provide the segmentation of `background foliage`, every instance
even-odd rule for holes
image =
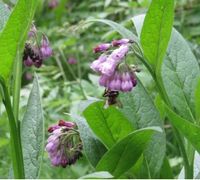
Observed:
[[[147,8],[150,4],[150,0],[125,1],[119,0],[102,0],[98,1],[94,0],[90,0],[86,1],[82,0],[77,1],[69,0],[59,0],[59,4],[56,8],[52,9],[48,7],[48,1],[41,1],[40,5],[37,9],[35,20],[35,24],[39,31],[45,32],[49,38],[52,47],[54,51],[54,56],[46,61],[42,68],[37,70],[41,91],[44,111],[45,123],[45,130],[50,125],[60,119],[70,119],[66,112],[73,114],[81,111],[86,105],[79,102],[85,99],[86,95],[91,97],[91,100],[95,100],[92,97],[102,98],[103,89],[98,86],[97,76],[93,75],[89,67],[90,62],[97,57],[92,52],[92,48],[97,44],[101,42],[105,42],[121,37],[117,33],[113,31],[107,26],[103,24],[90,21],[94,18],[105,18],[120,23],[134,32],[136,31],[133,27],[130,19],[135,15],[146,12]],[[200,64],[200,7],[199,0],[177,0],[176,4],[174,25],[182,35],[186,38]],[[53,168],[50,163],[46,153],[45,152],[40,178],[78,178],[86,174],[92,173],[94,170],[85,157],[78,161],[76,165],[70,167],[65,169],[59,168]],[[10,159],[8,155],[9,143],[8,125],[5,110],[0,103],[0,134],[1,138],[0,145],[0,168],[0,178],[7,178],[10,167]],[[172,129],[168,122],[165,122],[164,127],[166,131],[167,143],[167,155],[170,160],[169,162],[173,169],[173,174],[178,175],[183,163],[178,150],[177,145],[172,134]],[[25,108],[32,85],[30,85],[33,74],[33,70],[29,68],[23,68],[23,88],[21,92],[21,100],[20,104],[21,108],[20,117],[22,118],[25,112]],[[141,79],[143,83],[154,98],[156,91],[152,80],[144,67],[134,59],[135,63],[143,70],[138,75]],[[78,63],[75,65],[69,65],[67,61],[69,57],[75,57]],[[11,8],[15,5],[15,0],[4,0]],[[2,13],[1,8],[3,5],[0,0],[0,13]],[[145,127],[144,123],[136,125]],[[138,86],[138,91],[143,87]],[[123,102],[123,95],[121,99]]]

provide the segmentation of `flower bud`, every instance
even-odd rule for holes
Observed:
[[[116,46],[127,45],[129,43],[133,43],[133,41],[129,39],[121,39],[117,40],[113,40],[112,42],[112,46]]]
[[[68,63],[71,64],[77,64],[77,60],[75,58],[71,57],[68,59]]]
[[[42,38],[40,50],[43,58],[47,58],[51,56],[52,56],[53,53],[51,47],[49,46],[49,42],[47,37],[46,37],[44,34]]]
[[[26,60],[24,60],[24,65],[28,67],[30,67],[34,64],[33,63],[32,59],[28,56]]]
[[[93,49],[93,51],[94,53],[103,52],[107,51],[111,46],[111,44],[107,43],[103,44],[100,44]]]

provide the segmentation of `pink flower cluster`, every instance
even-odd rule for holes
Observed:
[[[61,166],[65,168],[68,165],[74,164],[78,158],[82,156],[81,149],[82,151],[82,144],[77,128],[76,124],[72,122],[61,120],[60,120],[58,124],[50,126],[48,129],[48,132],[51,133],[47,141],[46,150],[48,153],[51,160],[51,164],[54,166]]]
[[[23,62],[25,66],[30,67],[34,65],[34,66],[38,68],[42,66],[43,61],[51,56],[52,56],[53,52],[49,44],[49,42],[47,36],[43,35],[42,38],[41,43],[39,46],[37,43],[33,43],[32,41],[27,41],[25,47],[23,58]],[[37,42],[37,30],[33,24],[30,31],[28,35],[30,39],[31,38],[36,42]],[[38,45],[35,45],[36,44]]]
[[[135,87],[137,83],[136,77],[134,72],[127,64],[123,63],[123,61],[129,50],[130,43],[134,42],[128,39],[119,39],[121,40],[116,40],[112,41],[112,43],[101,44],[94,48],[94,53],[98,53],[99,52],[104,53],[100,55],[100,56],[97,60],[93,61],[90,67],[96,72],[100,74],[99,84],[105,87],[110,90],[126,92],[131,91],[133,87]],[[118,47],[110,52],[108,50],[112,47]]]

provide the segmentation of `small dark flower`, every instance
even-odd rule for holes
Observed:
[[[42,39],[41,44],[40,50],[43,58],[45,59],[51,56],[52,56],[53,53],[51,48],[49,44],[49,42],[47,36],[43,35]]]
[[[26,72],[25,75],[25,79],[29,81],[33,79],[33,77],[32,73]]]
[[[51,133],[47,141],[46,150],[48,153],[51,160],[51,164],[54,166],[61,166],[64,168],[69,165],[74,164],[82,155],[82,143],[76,124],[72,122],[61,120],[60,120],[58,124],[59,125],[53,125],[48,128],[48,132],[50,132]]]
[[[48,4],[48,7],[52,9],[56,8],[57,7],[59,3],[58,0],[50,0]]]
[[[25,66],[29,67],[33,65],[38,68],[41,67],[43,60],[41,56],[41,54],[38,48],[34,46],[33,47],[30,43],[26,43],[24,53],[23,59],[24,63]]]
[[[33,62],[31,58],[30,57],[29,55],[27,58],[27,59],[24,60],[24,65],[28,67],[31,67],[33,64]]]
[[[68,59],[68,63],[71,64],[77,64],[77,60],[75,58],[71,57]]]

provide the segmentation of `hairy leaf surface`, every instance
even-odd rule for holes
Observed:
[[[145,129],[138,130],[134,132],[133,132],[121,140],[110,149],[103,157],[98,164],[96,168],[99,171],[107,171],[111,173],[116,178],[123,174],[124,173],[132,167],[137,161],[141,155],[144,150],[147,143],[150,140],[152,133],[160,129],[156,128],[147,128]]]
[[[32,21],[35,10],[37,6],[38,0],[19,0],[10,15],[9,18],[0,35],[0,65],[1,69],[0,74],[5,80],[8,80],[10,74],[12,69],[12,66],[17,54],[17,51],[22,52],[26,38],[28,32]]]
[[[141,39],[140,39],[144,54],[151,65],[155,68],[160,64],[162,64],[162,61],[164,57],[170,37],[173,23],[174,13],[174,1],[172,0],[152,0],[152,2],[145,17],[145,18],[142,29],[141,35]]]
[[[38,81],[36,75],[33,83],[33,87],[30,94],[28,102],[27,109],[21,124],[21,135],[23,154],[24,161],[25,177],[29,179],[37,179],[39,175],[40,168],[42,161],[42,157],[44,149],[44,123],[42,109]]]
[[[96,167],[97,164],[106,151],[106,149],[104,145],[97,139],[89,127],[85,119],[81,117],[72,115],[76,121],[80,134],[81,138],[83,142],[83,149],[87,157],[87,158],[94,167]]]
[[[152,100],[142,85],[139,80],[137,85],[131,93],[125,93],[120,95],[120,99],[123,105],[123,107],[121,110],[126,116],[138,129],[153,126],[158,126],[162,128],[163,127],[163,123],[158,111],[157,110]],[[149,168],[151,177],[156,177],[162,165],[164,156],[165,156],[166,144],[165,134],[163,133],[158,132],[154,134],[145,151],[145,157],[148,163]]]
[[[121,139],[134,130],[134,129],[130,122],[126,119],[124,115],[114,107],[112,107],[104,108],[104,103],[102,102],[96,102],[92,104],[83,112],[83,113],[90,127],[93,131],[101,140],[108,148],[112,147],[115,143]]]

